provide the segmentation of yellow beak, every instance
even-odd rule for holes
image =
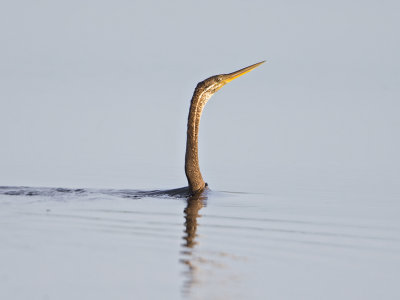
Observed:
[[[262,64],[266,62],[265,61],[261,61],[261,62],[254,64],[239,70],[228,74],[224,74],[224,78],[223,80],[224,84],[225,84],[247,73],[251,71]]]

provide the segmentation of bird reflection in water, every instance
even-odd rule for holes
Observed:
[[[182,263],[188,267],[184,273],[186,278],[183,284],[182,292],[186,295],[190,293],[191,287],[197,282],[196,275],[199,266],[195,263],[199,261],[193,256],[194,249],[197,243],[196,239],[197,235],[198,220],[201,216],[199,213],[200,209],[206,206],[207,196],[207,188],[204,191],[191,196],[187,200],[187,204],[184,210],[185,224],[184,234],[183,238],[184,242],[182,245],[183,249],[181,252],[184,258],[180,259]]]

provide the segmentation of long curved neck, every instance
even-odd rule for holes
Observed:
[[[187,128],[187,139],[185,161],[185,171],[189,186],[190,192],[193,194],[204,189],[206,184],[203,179],[200,171],[198,155],[198,139],[200,120],[203,109],[208,100],[212,94],[206,91],[202,91],[196,88],[192,98],[189,112]]]

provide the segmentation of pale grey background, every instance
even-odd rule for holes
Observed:
[[[203,173],[211,188],[206,205],[199,211],[196,246],[190,249],[183,246],[186,201],[179,199],[144,198],[134,200],[96,193],[79,194],[59,192],[48,198],[39,187],[37,197],[8,195],[3,187],[0,199],[0,299],[121,299],[135,297],[139,299],[178,299],[185,288],[194,299],[228,298],[235,299],[302,299],[398,299],[399,257],[399,181],[400,177],[399,106],[400,91],[399,56],[400,1],[394,1],[81,1],[0,1],[0,185],[99,188],[164,189],[187,185],[183,170],[187,112],[193,90],[197,82],[217,73],[229,72],[265,59],[267,63],[224,87],[207,104],[200,131],[200,162]],[[218,191],[248,192],[235,194]]]
[[[200,159],[204,176],[214,190],[259,191],[274,193],[295,193],[300,189],[305,193],[339,193],[344,196],[382,197],[382,201],[399,195],[398,187],[400,162],[399,121],[399,49],[400,5],[398,1],[57,1],[2,1],[0,5],[0,104],[0,185],[153,188],[172,188],[186,185],[183,167],[187,110],[195,84],[208,76],[231,71],[265,59],[268,63],[225,87],[207,105],[201,126]]]

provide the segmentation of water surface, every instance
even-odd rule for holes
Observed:
[[[332,201],[303,197],[281,197],[265,194],[238,193],[208,190],[200,196],[187,198],[133,190],[103,190],[7,187],[2,187],[0,195],[0,259],[1,299],[177,299],[181,298],[196,299],[339,299],[397,299],[400,295],[397,285],[400,272],[400,220],[392,205],[369,201],[363,205],[337,200]]]

